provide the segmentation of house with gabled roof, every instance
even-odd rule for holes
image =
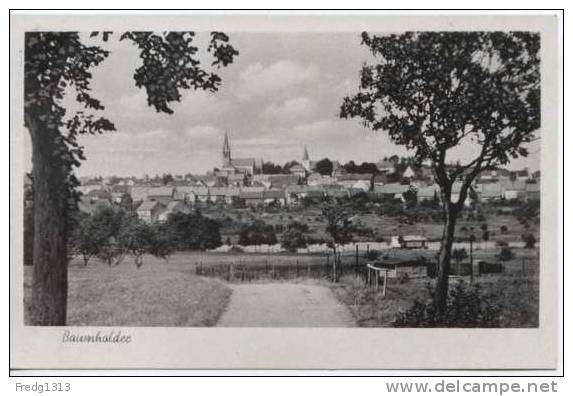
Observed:
[[[248,189],[241,189],[240,191],[239,198],[245,205],[250,206],[256,206],[264,203],[264,198],[263,194],[265,189],[256,190]]]
[[[166,206],[157,216],[157,221],[162,222],[167,221],[170,215],[176,213],[182,213],[187,214],[191,212],[190,208],[182,201],[174,200],[169,202]]]
[[[175,190],[174,186],[163,186],[159,187],[151,187],[147,192],[147,200],[153,201],[157,201],[165,205],[173,199]]]
[[[163,208],[163,205],[158,201],[152,201],[148,200],[141,203],[138,207],[136,211],[137,216],[143,221],[150,223],[155,222]]]
[[[301,178],[305,178],[306,176],[306,170],[303,166],[299,164],[296,164],[289,168],[289,172],[292,174],[297,176]]]
[[[526,200],[531,201],[539,201],[540,199],[540,184],[538,183],[527,183],[526,182],[525,187]]]
[[[396,169],[394,163],[388,160],[381,160],[376,163],[376,166],[379,172],[383,174],[390,174],[395,173]]]
[[[267,190],[263,191],[263,200],[265,205],[277,204],[281,206],[285,206],[286,204],[286,195],[284,190],[280,189],[270,189],[272,190]]]
[[[389,183],[384,185],[375,185],[373,189],[373,193],[388,199],[398,199],[403,200],[403,196],[402,194],[410,189],[410,185],[408,184],[393,183]]]
[[[212,187],[208,189],[209,200],[212,202],[231,204],[238,201],[240,196],[240,189],[235,187]]]

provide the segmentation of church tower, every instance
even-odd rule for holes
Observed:
[[[225,134],[223,148],[222,152],[223,156],[223,161],[222,166],[224,167],[228,167],[232,165],[231,156],[231,151],[229,141],[228,134],[226,131]]]
[[[305,144],[302,160],[302,166],[309,172],[311,171],[310,166],[310,160],[307,149],[306,145]]]

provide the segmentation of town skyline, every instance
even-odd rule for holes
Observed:
[[[358,91],[360,65],[371,58],[367,49],[360,45],[360,33],[234,33],[229,37],[240,53],[235,63],[220,72],[223,82],[219,92],[184,91],[181,102],[174,104],[174,115],[159,114],[148,106],[144,91],[134,86],[130,75],[139,60],[136,49],[126,43],[112,40],[104,45],[112,54],[93,73],[93,93],[107,107],[101,113],[114,122],[118,131],[92,136],[81,136],[78,142],[85,147],[86,159],[76,171],[77,176],[137,176],[167,173],[178,174],[193,173],[202,174],[219,166],[221,146],[225,131],[229,133],[234,152],[241,157],[251,157],[280,164],[300,159],[305,145],[312,159],[328,158],[342,162],[375,162],[390,155],[411,156],[403,147],[393,144],[384,132],[371,132],[355,120],[339,119],[338,114],[343,97]],[[534,171],[539,169],[539,141],[530,144],[530,156],[509,163],[507,169],[529,168]],[[470,148],[460,147],[460,153],[452,153],[452,161],[466,157]],[[25,135],[25,159],[30,171],[30,141]],[[198,43],[205,39],[205,34],[198,33]],[[82,39],[92,44],[86,34]],[[66,102],[72,110],[74,105]]]

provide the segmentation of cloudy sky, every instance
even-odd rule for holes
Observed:
[[[141,63],[136,50],[130,43],[111,40],[106,46],[112,53],[93,73],[93,93],[107,108],[101,113],[115,123],[117,131],[103,135],[81,137],[87,159],[77,171],[78,175],[125,175],[202,173],[221,165],[221,150],[224,132],[229,132],[233,157],[253,157],[281,164],[301,157],[305,144],[312,159],[330,158],[342,161],[374,161],[393,154],[406,155],[402,147],[393,145],[384,132],[374,133],[362,127],[358,119],[344,120],[337,117],[342,97],[356,92],[361,64],[372,59],[365,47],[360,45],[360,34],[304,33],[231,33],[231,41],[240,54],[230,66],[218,71],[224,82],[217,93],[185,91],[182,102],[172,105],[175,115],[160,114],[147,105],[144,91],[136,88],[132,77],[134,69]],[[538,147],[533,146],[531,158],[514,162],[512,168],[527,166],[538,170]],[[462,148],[454,156],[463,158],[469,152]],[[207,38],[207,34],[198,34],[199,45]]]

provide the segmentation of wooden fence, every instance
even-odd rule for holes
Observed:
[[[287,280],[301,278],[309,278],[334,280],[332,260],[332,255],[322,256],[317,257],[317,260],[298,260],[294,259],[291,261],[268,259],[261,263],[244,262],[210,263],[204,265],[201,261],[195,264],[195,275],[213,277],[223,279],[230,282],[248,282],[262,280]],[[339,256],[339,263],[337,267],[338,277],[345,275],[354,275],[359,276],[365,279],[366,275],[366,269],[364,265],[364,259],[358,256],[349,257]]]

